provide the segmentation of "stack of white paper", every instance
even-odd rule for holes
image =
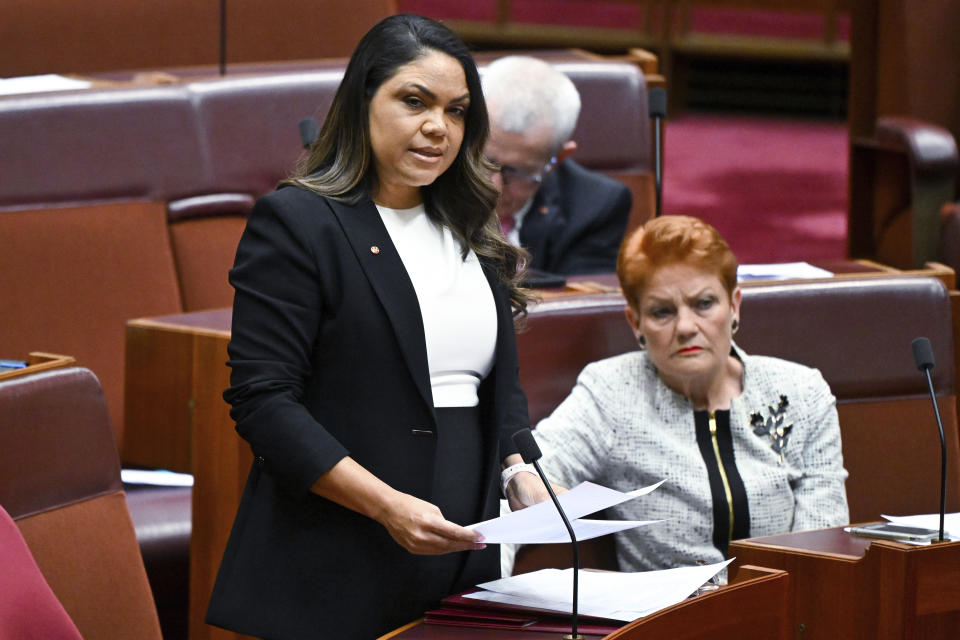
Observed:
[[[754,280],[810,279],[831,277],[833,273],[805,262],[794,262],[790,263],[752,264],[739,265],[737,277],[739,281]]]
[[[627,573],[581,570],[579,574],[579,597],[578,610],[580,614],[628,622],[684,600],[728,565],[731,559],[717,564],[644,572]],[[532,607],[567,613],[572,610],[572,588],[573,570],[545,569],[477,585],[486,590],[465,595],[479,600]]]
[[[90,88],[92,82],[74,79],[55,74],[43,74],[45,75],[26,76],[7,78],[0,78],[0,95],[8,95]]]

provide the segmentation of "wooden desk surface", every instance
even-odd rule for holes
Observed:
[[[766,566],[787,571],[793,579],[791,624],[798,638],[809,640],[840,638],[872,640],[901,638],[954,639],[960,636],[960,542],[917,546],[847,534],[841,527],[734,541],[730,546],[734,569],[745,564]]]
[[[759,567],[744,566],[734,575],[731,583],[716,590],[695,596],[624,625],[604,638],[611,640],[688,640],[707,638],[714,640],[739,640],[746,637],[756,637],[771,640],[786,640],[789,636],[787,613],[790,579],[786,572]],[[419,640],[514,640],[559,639],[561,634],[495,629],[463,628],[429,625],[416,621],[378,639]],[[582,634],[589,639],[602,637]]]

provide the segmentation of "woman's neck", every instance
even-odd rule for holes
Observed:
[[[740,395],[743,389],[743,365],[741,361],[733,356],[729,356],[720,370],[693,378],[671,379],[662,378],[667,387],[687,398],[696,410],[706,410],[710,411],[725,410],[730,408],[732,400]]]
[[[372,198],[375,204],[388,208],[402,210],[412,208],[423,203],[421,191],[418,187],[410,187],[406,185],[398,186],[380,184],[374,190],[372,194]]]

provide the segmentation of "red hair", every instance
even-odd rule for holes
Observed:
[[[621,287],[628,302],[634,310],[639,312],[639,301],[649,280],[658,268],[671,264],[684,263],[715,274],[719,278],[731,299],[737,283],[737,260],[727,243],[713,226],[693,217],[668,215],[651,219],[627,236],[620,247],[617,265],[617,272]]]

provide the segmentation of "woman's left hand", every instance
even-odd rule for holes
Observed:
[[[523,472],[517,474],[511,478],[506,487],[506,495],[510,508],[514,511],[525,508],[546,500],[550,499],[550,495],[538,475]],[[551,487],[557,495],[564,493],[568,489],[551,482]]]

